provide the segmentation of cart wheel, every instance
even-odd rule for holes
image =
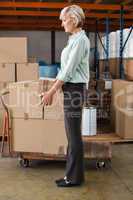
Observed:
[[[99,161],[97,162],[96,163],[96,167],[100,169],[105,168],[106,165],[104,161]]]
[[[25,168],[29,167],[30,161],[27,159],[21,159],[19,160],[20,166]]]

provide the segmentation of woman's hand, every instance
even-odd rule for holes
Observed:
[[[44,106],[47,105],[51,105],[53,100],[53,94],[48,91],[49,92],[42,93],[41,97],[42,95],[42,99],[41,102]]]
[[[41,102],[43,105],[51,105],[52,103],[54,94],[59,90],[57,89],[60,89],[64,83],[64,82],[59,80],[55,80],[55,82],[52,87],[51,87],[49,91],[45,92],[40,95],[42,99]]]

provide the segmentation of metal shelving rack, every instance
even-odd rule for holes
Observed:
[[[123,5],[121,6],[120,15],[120,49],[119,53],[120,57],[119,68],[120,75],[120,79],[124,79],[125,77],[124,73],[123,58],[123,52],[126,45],[131,34],[133,29],[133,24],[130,30],[126,40],[124,44],[123,43],[123,35],[124,21],[124,12]]]
[[[105,71],[108,75],[109,71],[109,19],[107,16],[106,21],[106,34],[105,32],[106,39],[106,43],[105,47],[104,45],[99,34],[98,29],[98,20],[96,20],[96,25],[95,40],[95,63],[94,61],[96,68],[95,66],[96,78],[98,80],[100,76],[99,75],[99,65],[98,58],[99,60],[98,55],[98,46],[97,48],[98,44],[97,46],[98,42],[98,38],[99,39],[102,46],[104,50],[106,57]]]
[[[99,71],[98,54],[98,50],[97,46],[98,40],[98,38],[104,50],[106,57],[105,72],[109,72],[109,19],[107,16],[106,21],[106,26],[105,35],[106,39],[106,43],[105,47],[104,44],[103,44],[100,36],[98,30],[98,20],[96,20],[96,24],[95,41],[95,65],[96,79],[99,79]],[[124,9],[123,5],[121,5],[120,16],[120,41],[119,58],[119,69],[120,79],[124,79],[125,77],[124,73],[123,58],[123,52],[126,45],[131,34],[133,29],[133,25],[132,25],[128,35],[123,45],[123,37],[124,21]]]

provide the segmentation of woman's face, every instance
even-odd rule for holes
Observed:
[[[74,32],[76,28],[74,23],[74,19],[73,21],[72,17],[70,17],[70,15],[66,13],[66,15],[65,13],[62,17],[62,25],[61,23],[62,27],[64,27],[65,32],[72,33]]]

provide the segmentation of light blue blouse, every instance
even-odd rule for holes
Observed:
[[[87,36],[86,35],[84,30],[81,30],[81,31],[70,36],[68,42],[67,46],[63,49],[61,56],[61,68],[56,78],[56,79],[61,80],[65,82],[80,83],[88,83],[89,81],[89,58],[90,46],[90,42]]]

